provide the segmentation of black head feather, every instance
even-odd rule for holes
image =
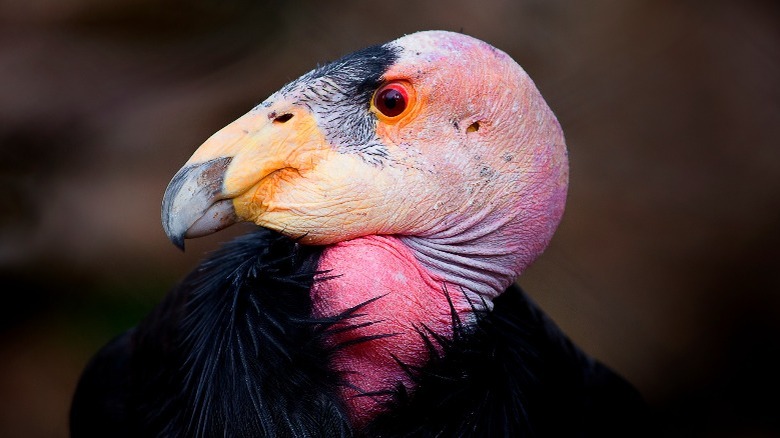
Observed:
[[[307,107],[318,119],[320,128],[324,133],[327,140],[342,153],[350,153],[357,154],[367,162],[377,165],[383,165],[389,156],[386,146],[376,137],[377,118],[369,111],[372,95],[382,82],[385,71],[398,60],[398,48],[388,45],[378,45],[358,51],[313,70],[282,88],[279,93],[281,96],[292,97],[295,103]]]
[[[327,353],[318,341],[316,326],[310,319],[309,289],[313,281],[319,250],[301,246],[287,238],[267,230],[260,229],[229,244],[199,267],[140,325],[97,356],[85,373],[74,403],[72,422],[74,436],[117,436],[117,425],[124,423],[127,436],[240,436],[340,436],[349,434],[349,425],[335,390],[338,379],[327,367]],[[121,400],[116,403],[122,406],[103,431],[97,434],[95,414],[104,409],[90,392],[96,387],[90,382],[118,380],[124,374]],[[123,369],[106,370],[106,364],[127,363]]]

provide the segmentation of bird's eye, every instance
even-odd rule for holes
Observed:
[[[402,83],[392,82],[384,85],[377,90],[374,96],[374,105],[381,114],[389,118],[393,118],[402,114],[406,109],[409,103],[409,96],[406,88]]]

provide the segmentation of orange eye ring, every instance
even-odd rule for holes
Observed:
[[[380,116],[393,120],[397,119],[408,112],[412,105],[413,93],[410,92],[410,86],[403,82],[388,82],[380,86],[374,94],[372,101],[372,106],[376,109]]]

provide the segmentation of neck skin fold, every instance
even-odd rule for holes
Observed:
[[[493,299],[505,290],[527,263],[529,248],[520,245],[524,233],[514,225],[522,214],[504,215],[486,212],[460,222],[428,237],[410,236],[367,236],[331,245],[324,250],[318,269],[321,273],[312,290],[314,316],[323,318],[336,316],[353,307],[367,303],[356,312],[356,316],[343,322],[330,334],[327,342],[336,347],[331,366],[340,373],[346,384],[342,389],[342,396],[357,427],[364,425],[384,410],[385,404],[392,399],[390,393],[401,383],[409,393],[414,393],[414,384],[398,361],[410,367],[423,367],[429,359],[429,348],[419,331],[431,330],[439,336],[451,339],[454,327],[453,311],[466,328],[475,323],[474,309],[491,309]]]
[[[403,236],[398,238],[411,249],[417,259],[431,275],[457,287],[476,308],[492,309],[492,300],[503,292],[521,272],[520,257],[523,248],[511,236],[507,229],[516,219],[516,215],[505,215],[501,217],[484,210],[479,214],[471,216],[455,225],[435,233],[431,237]]]
[[[549,210],[530,204],[504,202],[501,208],[481,211],[458,221],[446,219],[429,229],[426,236],[403,236],[371,235],[326,246],[317,269],[322,272],[312,289],[313,312],[315,317],[333,317],[353,307],[362,305],[354,317],[342,322],[329,336],[327,342],[336,347],[332,361],[333,368],[340,373],[345,383],[341,391],[354,424],[358,427],[366,424],[384,410],[387,402],[392,400],[392,392],[400,383],[412,394],[415,386],[399,361],[412,368],[425,366],[429,358],[428,346],[420,331],[430,330],[440,336],[451,339],[453,334],[453,311],[467,328],[476,322],[473,309],[492,309],[492,301],[546,248],[561,215],[565,191],[551,190],[553,201]]]

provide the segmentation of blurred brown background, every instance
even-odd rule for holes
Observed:
[[[232,230],[189,243],[184,255],[166,240],[159,221],[160,198],[171,176],[203,140],[287,82],[318,64],[363,47],[423,29],[461,30],[505,50],[527,69],[558,115],[568,138],[572,169],[569,208],[551,248],[520,282],[578,344],[629,378],[646,396],[666,436],[780,436],[780,287],[780,7],[774,1],[623,1],[501,0],[420,2],[179,0],[0,0],[0,437],[65,437],[69,400],[81,368],[99,346],[140,319],[208,251],[241,230]]]

